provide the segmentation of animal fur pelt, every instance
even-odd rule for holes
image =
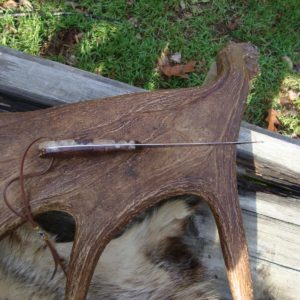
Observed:
[[[114,239],[107,245],[98,262],[92,281],[87,299],[125,300],[168,299],[197,299],[208,300],[219,299],[215,294],[212,282],[207,276],[198,258],[193,245],[193,239],[197,238],[190,231],[191,217],[195,210],[195,204],[176,199],[167,202],[147,213],[143,220],[136,221],[132,224],[118,237]],[[29,226],[25,224],[4,238],[0,242],[0,300],[45,300],[64,299],[65,277],[60,269],[52,280],[53,266],[52,258],[44,243]],[[61,257],[67,262],[71,252],[72,242],[56,243],[56,247]]]

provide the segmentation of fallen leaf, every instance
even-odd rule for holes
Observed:
[[[72,1],[66,1],[65,4],[70,6],[74,9],[78,8],[79,6],[80,8],[80,4]]]
[[[279,114],[276,110],[272,109],[269,109],[268,111],[268,115],[266,119],[266,120],[268,124],[268,130],[272,131],[273,132],[277,132],[278,130],[277,128],[280,124],[280,122],[277,117],[279,116]]]
[[[158,60],[157,66],[157,70],[161,73],[168,77],[177,76],[177,77],[188,78],[187,72],[188,73],[196,71],[195,70],[196,61],[192,60],[185,64],[178,64],[178,62],[181,62],[181,53],[177,52],[178,53],[174,53],[170,58],[168,47],[168,43],[161,53],[161,54]]]
[[[67,65],[74,66],[76,64],[77,60],[75,56],[76,55],[71,55],[68,57],[66,57],[65,62]]]
[[[300,93],[296,92],[293,90],[289,90],[287,96],[288,94],[288,97],[290,101],[294,101],[298,98]]]
[[[136,39],[141,40],[142,39],[142,35],[139,33],[136,34]]]
[[[185,10],[186,8],[185,2],[182,0],[180,2],[180,6],[181,10]]]
[[[15,1],[11,0],[9,0],[5,2],[2,4],[2,7],[5,9],[14,9],[18,7],[18,5]]]
[[[185,19],[192,17],[193,17],[193,13],[188,11],[185,11],[182,18]]]
[[[101,68],[96,68],[94,71],[94,73],[98,74],[96,75],[101,75]]]
[[[283,56],[282,59],[285,63],[286,62],[290,70],[293,70],[293,65],[294,67],[292,60],[291,61],[290,57],[286,56]]]
[[[79,43],[83,36],[83,33],[79,33],[74,35],[75,43]]]
[[[165,66],[161,68],[162,73],[168,77],[177,76],[177,77],[188,78],[187,73],[190,73],[195,71],[195,69],[196,61],[190,61],[186,64],[180,64],[172,66]]]
[[[170,64],[169,59],[169,55],[168,44],[167,44],[161,53],[160,57],[159,57],[157,65],[157,69],[160,70],[164,67],[169,65]]]
[[[19,0],[19,4],[20,6],[25,8],[29,10],[33,10],[33,7],[30,1],[28,0]]]
[[[231,31],[236,29],[240,23],[241,16],[240,18],[240,16],[236,16],[232,18],[231,21],[228,22],[227,27],[230,31],[231,29]]]
[[[170,56],[170,60],[176,63],[181,63],[181,53],[179,52],[178,52],[174,53],[174,54]]]
[[[6,32],[7,31],[9,33],[16,34],[17,33],[17,29],[14,27],[8,24],[6,24],[4,28]]]
[[[290,117],[295,118],[293,117],[298,117],[299,115],[299,111],[292,105],[289,106],[287,110],[283,112],[283,116]]]
[[[139,26],[139,22],[137,18],[133,17],[129,18],[128,20],[133,26],[133,27],[137,28]]]
[[[291,103],[290,99],[286,96],[282,96],[281,98],[280,96],[279,102],[282,106],[286,106],[288,107],[293,104]]]

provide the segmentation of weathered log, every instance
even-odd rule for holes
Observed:
[[[24,53],[0,46],[0,94],[12,96],[30,103],[38,103],[38,105],[50,106],[77,102],[83,99],[96,99],[126,94],[126,93],[139,92],[144,90],[97,75],[55,62],[24,54]]]
[[[255,126],[244,123],[244,127],[241,127],[240,134],[240,140],[264,141],[260,143],[248,145],[239,145],[238,148],[237,158],[238,170],[239,175],[248,177],[267,183],[272,184],[281,188],[292,194],[300,196],[300,146],[299,142],[279,136],[278,134],[271,134],[265,130],[261,130]]]

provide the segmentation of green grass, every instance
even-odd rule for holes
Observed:
[[[289,56],[293,62],[300,62],[300,0],[249,1],[201,0],[162,1],[157,0],[129,1],[124,0],[78,1],[80,8],[98,17],[94,19],[78,13],[69,5],[62,1],[32,1],[34,9],[41,12],[25,17],[13,18],[8,15],[0,19],[0,44],[36,55],[40,54],[46,43],[51,44],[64,29],[76,28],[83,33],[82,39],[70,49],[68,55],[75,67],[100,73],[105,76],[137,86],[152,90],[163,88],[175,88],[196,86],[201,85],[209,68],[217,53],[229,40],[250,42],[256,45],[260,52],[260,60],[261,74],[254,82],[252,91],[248,98],[245,120],[264,127],[267,110],[272,107],[282,111],[281,122],[282,120],[281,133],[300,135],[300,106],[299,99],[295,101],[293,108],[296,113],[291,116],[277,102],[282,87],[300,92],[300,76],[289,69],[282,60],[282,56]],[[199,62],[197,72],[190,74],[189,79],[176,78],[168,79],[158,73],[156,65],[161,53],[167,45],[170,53],[181,52],[183,61],[195,60]],[[237,15],[241,18],[238,26],[233,30],[228,30],[225,25]],[[48,52],[47,58],[64,62],[68,61],[65,55],[54,55]],[[74,15],[64,16],[53,16],[54,11],[74,12]]]

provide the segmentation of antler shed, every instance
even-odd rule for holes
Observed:
[[[58,158],[51,170],[42,176],[26,179],[26,191],[30,197],[31,211],[36,214],[50,210],[59,210],[67,212],[73,216],[76,222],[76,235],[70,262],[67,271],[66,300],[80,300],[85,299],[94,268],[102,251],[117,231],[121,227],[142,211],[171,196],[186,194],[195,194],[206,200],[213,211],[219,232],[229,283],[234,300],[253,300],[246,239],[244,233],[236,186],[235,156],[236,152],[235,145],[221,145],[213,148],[205,144],[202,148],[190,147],[147,148],[140,151],[109,152],[99,155],[92,155]],[[217,78],[206,87],[174,90],[169,90],[113,97],[103,101],[91,101],[38,111],[22,113],[2,113],[0,117],[0,147],[1,151],[0,180],[0,190],[17,175],[20,157],[29,143],[41,136],[49,136],[53,140],[80,139],[137,140],[141,143],[163,143],[219,141],[224,142],[237,140],[245,101],[249,88],[249,81],[257,71],[257,52],[251,45],[231,43],[217,57]],[[5,204],[0,193],[0,236],[24,222],[22,218],[14,214]],[[41,161],[37,147],[28,153],[26,170],[40,170]],[[9,198],[13,207],[22,209],[22,196],[16,184],[9,188]]]

